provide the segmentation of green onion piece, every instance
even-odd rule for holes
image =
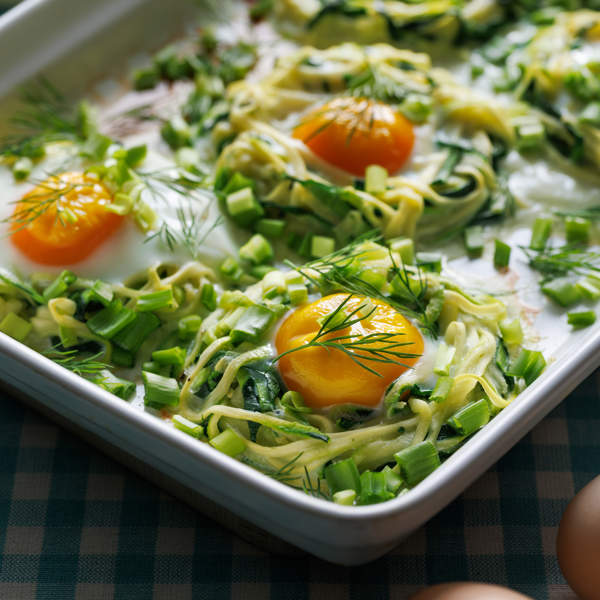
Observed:
[[[587,219],[579,217],[567,217],[565,220],[565,230],[567,242],[570,244],[588,244],[590,233],[591,221]]]
[[[348,315],[344,309],[337,308],[329,313],[317,319],[318,326],[328,329],[332,329],[341,325],[348,317]]]
[[[360,493],[358,499],[358,504],[362,505],[366,505],[383,502],[394,498],[395,494],[389,491],[386,484],[386,478],[383,472],[364,471],[360,477]]]
[[[540,251],[544,249],[551,234],[553,222],[551,218],[537,217],[534,222],[529,247],[535,250]]]
[[[249,188],[253,189],[255,184],[252,179],[247,177],[240,172],[236,172],[231,175],[227,168],[223,168],[218,171],[216,175],[215,185],[215,189],[222,191],[227,195],[245,188]]]
[[[155,64],[150,67],[136,70],[133,74],[133,85],[136,91],[141,91],[151,89],[157,85],[160,79],[160,73]]]
[[[233,431],[231,429],[227,429],[216,436],[209,441],[210,445],[221,452],[231,457],[235,457],[245,451],[246,445],[245,441]]]
[[[358,493],[361,491],[361,477],[354,461],[351,457],[343,460],[333,463],[325,467],[324,472],[325,478],[332,494],[342,490],[351,489]]]
[[[342,490],[334,493],[332,498],[334,503],[341,505],[349,506],[353,505],[356,498],[356,491],[352,489]]]
[[[0,332],[1,332],[21,342],[25,339],[32,329],[32,324],[17,315],[13,312],[8,312],[0,323]]]
[[[577,329],[587,327],[593,324],[596,320],[596,315],[594,311],[582,311],[578,312],[572,312],[567,314],[567,318],[569,325],[570,325]]]
[[[106,369],[102,369],[92,380],[95,384],[99,386],[118,397],[124,400],[127,400],[135,393],[136,387],[135,383],[118,377]]]
[[[511,251],[511,247],[503,242],[495,238],[494,263],[495,267],[500,269],[508,267]]]
[[[98,302],[104,306],[108,306],[115,296],[111,285],[102,281],[98,280],[91,287],[83,292],[82,297],[86,304],[92,301]]]
[[[312,258],[312,240],[313,234],[307,232],[301,239],[297,248],[297,253],[306,258]]]
[[[15,179],[20,181],[26,179],[30,175],[33,168],[33,161],[28,157],[22,157],[15,161],[12,167],[12,172]]]
[[[286,225],[286,223],[284,220],[276,219],[260,219],[254,224],[254,228],[256,232],[270,238],[278,238],[282,236]]]
[[[172,378],[166,377],[146,371],[142,371],[142,377],[145,391],[144,400],[145,405],[156,409],[160,409],[166,407],[176,407],[179,403],[180,390],[177,381]]]
[[[395,453],[394,457],[399,466],[401,476],[409,487],[413,487],[420,482],[441,465],[437,450],[433,444],[429,441],[425,441]]]
[[[385,192],[387,188],[388,171],[383,167],[375,164],[367,166],[365,173],[365,191],[372,194],[380,194]]]
[[[142,364],[142,370],[151,373],[163,376],[164,377],[171,377],[172,373],[172,368],[168,365],[163,365],[158,363],[154,361],[147,361]]]
[[[295,412],[309,413],[313,410],[306,406],[305,407],[303,396],[298,392],[289,390],[282,395],[281,401],[281,405]]]
[[[160,131],[162,137],[166,143],[170,146],[172,150],[176,150],[182,147],[192,145],[192,132],[189,126],[180,115],[176,115],[176,116],[164,123]]]
[[[69,286],[77,280],[77,276],[73,273],[67,270],[65,270],[45,289],[42,295],[46,301],[55,298],[64,296]]]
[[[499,323],[499,327],[502,337],[506,344],[512,345],[521,344],[523,340],[523,333],[521,324],[518,318],[511,320],[504,320]]]
[[[515,129],[517,137],[517,148],[520,150],[528,150],[538,148],[545,138],[545,130],[543,124],[537,119],[523,118],[522,122],[519,123]]]
[[[201,290],[201,300],[206,309],[210,311],[214,311],[217,306],[217,296],[216,291],[214,287],[211,283],[204,283]]]
[[[385,285],[387,281],[387,273],[370,267],[371,268],[366,268],[357,273],[357,277],[362,281],[366,283],[376,289],[381,291]]]
[[[174,415],[172,418],[172,422],[175,428],[195,438],[200,438],[203,434],[203,429],[202,425],[193,422],[180,415]]]
[[[451,390],[454,382],[454,378],[447,376],[440,376],[437,381],[435,386],[431,394],[430,399],[432,401],[439,403],[443,402],[447,397]]]
[[[61,341],[61,345],[65,348],[69,348],[74,346],[78,343],[78,339],[75,329],[61,325],[59,327],[59,336]]]
[[[232,192],[227,195],[225,201],[227,212],[234,222],[243,227],[249,225],[264,215],[264,211],[259,202],[255,199],[253,191],[251,187],[245,187]]]
[[[582,297],[586,299],[595,301],[600,299],[600,282],[598,279],[588,276],[587,276],[580,279],[576,284],[577,287]]]
[[[203,321],[199,315],[189,315],[179,320],[178,325],[178,334],[181,340],[186,340],[192,337],[197,333],[201,326]]]
[[[133,353],[115,346],[112,351],[111,360],[114,365],[121,367],[128,368],[132,368],[135,362]]]
[[[254,265],[250,270],[250,275],[255,278],[259,280],[263,279],[267,273],[274,271],[276,269],[271,265]]]
[[[456,351],[455,347],[448,346],[443,340],[439,345],[436,355],[434,367],[434,374],[441,376],[445,376],[449,375],[450,366],[454,357]]]
[[[399,469],[398,465],[393,469],[388,465],[381,471],[384,475],[386,484],[386,488],[395,495],[403,484],[402,478],[396,473],[395,469]]]
[[[135,167],[139,165],[146,157],[147,153],[147,148],[146,144],[142,144],[124,150],[124,159],[127,164],[131,167]]]
[[[91,317],[86,323],[89,329],[98,336],[108,339],[112,339],[113,337],[136,319],[136,312],[124,307],[119,300],[113,300],[110,304]]]
[[[260,338],[268,329],[273,322],[276,316],[274,312],[265,307],[259,305],[255,305],[245,309],[233,327],[230,334],[233,345],[245,341],[258,342]]]
[[[481,399],[462,408],[449,418],[447,423],[451,427],[460,435],[467,436],[478,430],[489,422],[490,418],[490,411],[487,399]]]
[[[175,306],[175,300],[173,296],[173,291],[171,287],[165,289],[145,294],[138,297],[136,307],[139,312],[147,312],[159,310],[167,308],[171,308]]]
[[[287,287],[287,291],[290,301],[293,306],[297,306],[306,303],[308,300],[308,290],[304,284],[289,284]]]
[[[313,235],[310,241],[310,253],[311,257],[316,258],[321,258],[330,254],[335,251],[335,241],[333,238],[319,235]]]
[[[230,256],[225,259],[219,268],[221,274],[231,281],[237,281],[241,278],[244,273],[236,259]]]
[[[523,349],[519,355],[511,365],[506,374],[512,376],[519,377],[523,377],[527,385],[529,385],[538,378],[546,366],[546,362],[541,352]]]
[[[186,356],[186,351],[182,348],[178,346],[175,346],[170,348],[161,350],[154,351],[152,354],[152,360],[162,366],[172,366],[175,377],[179,377],[183,369]]]
[[[580,123],[589,124],[593,125],[597,127],[600,126],[600,102],[590,102],[582,112],[578,120]]]
[[[481,225],[474,225],[465,229],[464,234],[464,239],[465,247],[470,257],[474,258],[482,256],[484,246],[483,229]]]
[[[414,240],[407,238],[399,238],[391,241],[389,244],[391,251],[398,254],[403,264],[414,264],[415,260]]]
[[[424,270],[431,272],[440,273],[442,269],[442,258],[440,254],[432,253],[421,252],[416,254],[416,264]]]
[[[581,291],[569,278],[558,278],[547,282],[541,286],[541,291],[559,305],[565,307],[575,304],[581,300]]]
[[[111,340],[122,349],[135,354],[150,334],[160,326],[161,322],[159,318],[152,313],[136,313],[134,321],[129,324],[115,335]]]
[[[409,93],[402,102],[399,107],[399,109],[404,116],[411,121],[418,123],[422,123],[427,119],[431,112],[433,103],[430,97],[422,94],[413,94]]]
[[[250,240],[239,249],[239,255],[241,259],[246,260],[256,265],[265,263],[271,261],[274,255],[272,246],[264,236],[260,234],[255,234],[250,239]]]

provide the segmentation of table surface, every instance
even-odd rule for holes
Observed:
[[[280,598],[284,599],[405,598],[425,584],[456,580],[477,580],[507,585],[537,599],[575,599],[560,574],[555,555],[555,538],[560,517],[572,495],[598,473],[600,461],[599,371],[590,377],[494,467],[436,517],[385,557],[362,567],[342,568],[308,556],[276,556],[255,548],[131,472],[13,398],[0,392],[0,576],[0,599],[66,599],[209,598]]]
[[[0,599],[108,599],[167,598],[174,600],[193,598],[253,598],[335,600],[348,598],[405,599],[424,585],[454,580],[475,580],[507,585],[536,599],[567,600],[576,598],[563,580],[555,556],[555,541],[559,520],[570,498],[600,471],[600,406],[598,390],[599,371],[590,377],[508,454],[455,501],[385,557],[362,567],[342,568],[308,556],[278,556],[255,548],[144,480],[3,392],[0,396]],[[0,0],[0,14],[18,0]]]

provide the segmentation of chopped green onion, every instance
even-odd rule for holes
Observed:
[[[400,474],[409,487],[413,487],[420,482],[441,465],[437,450],[433,444],[429,441],[425,441],[395,453],[394,457],[400,468]]]
[[[334,503],[341,505],[349,506],[353,505],[356,498],[356,491],[352,489],[342,490],[334,493],[332,498]]]
[[[393,469],[388,465],[381,471],[384,475],[387,489],[394,494],[396,494],[403,484],[402,478],[396,473],[395,469],[399,469],[398,465]]]
[[[255,305],[245,309],[230,332],[232,343],[237,344],[244,341],[258,342],[262,335],[264,335],[276,317],[275,313],[267,308],[259,305]]]
[[[387,281],[387,272],[382,271],[371,267],[365,268],[358,272],[356,276],[362,281],[366,283],[376,289],[381,291],[385,285]]]
[[[565,221],[565,230],[567,242],[570,244],[587,244],[589,240],[591,221],[587,219],[578,217],[567,217]]]
[[[582,311],[580,312],[572,312],[567,314],[568,324],[572,326],[577,329],[587,327],[593,324],[596,320],[596,315],[594,311]]]
[[[281,399],[281,405],[295,412],[309,413],[313,411],[309,407],[305,406],[303,397],[299,392],[289,390],[284,393]]]
[[[546,366],[546,362],[541,352],[524,349],[522,349],[520,354],[511,365],[509,371],[505,374],[517,377],[523,377],[527,385],[529,385],[538,378]]]
[[[487,399],[481,399],[462,408],[455,413],[448,419],[448,423],[459,435],[468,436],[488,423],[490,418],[490,411]]]
[[[145,294],[138,297],[136,307],[139,312],[147,312],[159,310],[167,308],[173,308],[175,305],[175,301],[173,295],[173,289],[170,287],[165,289]]]
[[[151,373],[163,376],[164,377],[171,377],[172,373],[172,368],[168,365],[162,365],[154,361],[147,361],[142,364],[142,370]]]
[[[164,123],[160,132],[162,137],[166,143],[170,146],[173,151],[185,146],[190,146],[192,142],[192,133],[189,126],[180,115],[177,115],[170,120]]]
[[[434,374],[441,376],[445,376],[449,375],[450,366],[454,357],[457,348],[448,345],[442,341],[439,345],[436,355],[434,367]]]
[[[254,225],[255,231],[267,237],[273,238],[277,238],[281,237],[283,233],[287,223],[283,220],[277,219],[259,219]]]
[[[93,382],[109,392],[122,399],[127,400],[135,393],[136,387],[135,383],[118,377],[106,369],[102,369],[92,380]]]
[[[470,257],[474,258],[482,256],[484,246],[483,229],[481,225],[474,225],[465,229],[464,234],[464,241],[466,249]]]
[[[156,409],[160,409],[166,407],[176,407],[179,403],[180,390],[176,379],[166,377],[146,371],[142,371],[142,377],[145,391],[144,400],[145,405]]]
[[[83,292],[82,297],[86,304],[92,301],[98,302],[104,306],[108,306],[115,296],[111,285],[102,281],[98,280],[91,287]]]
[[[235,457],[245,451],[246,445],[245,441],[232,430],[231,429],[227,429],[216,436],[209,441],[210,445],[221,452],[231,457]]]
[[[114,365],[126,368],[132,368],[135,362],[133,353],[118,347],[114,347],[112,352],[111,359]]]
[[[591,276],[587,276],[580,279],[576,284],[576,285],[582,296],[586,299],[595,301],[600,299],[600,280]]]
[[[521,344],[523,340],[523,333],[520,321],[518,318],[511,320],[504,320],[499,323],[499,327],[502,337],[506,344],[512,345]]]
[[[195,438],[201,437],[203,433],[203,429],[202,425],[193,422],[180,415],[174,415],[172,418],[172,422],[175,428]]]
[[[581,123],[589,124],[593,125],[597,127],[600,126],[600,102],[593,102],[588,104],[581,114],[578,120]]]
[[[64,296],[69,286],[77,280],[77,276],[73,273],[67,270],[65,270],[45,289],[42,295],[46,301],[55,298]]]
[[[500,240],[494,240],[495,245],[494,256],[494,263],[495,267],[500,269],[508,267],[511,251],[511,247]]]
[[[178,325],[178,334],[181,339],[185,340],[190,338],[197,333],[201,326],[203,321],[199,315],[189,315],[179,320]]]
[[[386,191],[388,174],[387,170],[382,166],[374,164],[366,167],[365,174],[365,191],[372,194],[380,194]]]
[[[341,325],[349,317],[345,310],[338,307],[327,314],[317,319],[317,323],[318,323],[320,327],[328,329],[333,329]]]
[[[150,334],[160,326],[161,322],[157,316],[151,313],[136,313],[135,320],[129,324],[115,335],[111,340],[122,349],[135,354]]]
[[[204,283],[202,287],[201,294],[201,300],[206,309],[210,311],[214,311],[217,306],[217,296],[216,291],[214,287],[211,283]]]
[[[553,222],[551,218],[539,217],[535,219],[532,231],[529,247],[535,250],[540,251],[544,249],[551,234]]]
[[[431,272],[440,273],[442,269],[442,258],[440,254],[433,253],[420,252],[416,254],[416,264],[424,270]]]
[[[13,312],[8,312],[0,323],[0,332],[1,332],[21,342],[25,339],[32,329],[32,324],[17,315]]]
[[[287,287],[287,291],[290,301],[293,306],[297,306],[307,302],[308,300],[308,291],[307,287],[303,284],[289,284]]]
[[[316,258],[321,258],[330,254],[335,251],[335,241],[333,238],[319,235],[313,235],[310,241],[310,253],[311,257]]]
[[[247,226],[261,217],[265,213],[259,202],[255,199],[253,191],[251,187],[245,187],[228,194],[225,201],[228,215],[240,226]]]
[[[543,124],[536,118],[523,117],[517,125],[515,129],[517,137],[517,148],[520,150],[528,150],[538,148],[545,138],[545,130]]]
[[[136,70],[133,74],[133,85],[136,91],[141,91],[151,89],[157,85],[160,79],[160,72],[156,65],[151,65],[153,66]]]
[[[414,264],[415,258],[414,243],[412,239],[408,238],[400,238],[391,241],[389,245],[392,252],[398,253],[399,257],[403,264]]]
[[[360,477],[360,493],[358,499],[358,504],[365,505],[383,502],[394,498],[395,494],[391,492],[387,489],[386,478],[383,472],[364,471]]]
[[[124,307],[119,300],[113,300],[110,304],[92,316],[86,323],[89,329],[98,336],[108,339],[112,338],[136,319],[136,314],[134,311]]]
[[[297,253],[306,258],[313,258],[312,251],[312,243],[313,234],[307,232],[301,239],[297,248]]]
[[[247,260],[255,265],[261,264],[271,261],[274,255],[272,246],[264,236],[260,234],[255,234],[250,239],[250,240],[239,249],[239,255],[243,260]]]
[[[59,336],[61,341],[61,345],[65,348],[70,348],[76,345],[78,341],[77,334],[73,328],[60,325],[59,328]]]
[[[358,493],[361,491],[361,477],[354,461],[351,457],[343,460],[333,463],[325,467],[324,472],[325,478],[332,494],[344,490],[351,489]]]
[[[30,175],[33,168],[33,162],[30,158],[26,157],[20,157],[14,164],[12,167],[12,172],[15,180],[22,180],[26,179]]]
[[[230,256],[223,261],[219,268],[222,275],[233,282],[237,281],[241,278],[244,273],[236,259]]]
[[[176,377],[180,376],[183,369],[186,356],[186,351],[182,348],[178,346],[175,346],[170,348],[161,350],[154,351],[152,354],[152,360],[162,366],[171,366],[173,375]]]
[[[430,400],[440,404],[442,402],[446,399],[452,388],[454,383],[454,378],[447,376],[440,376],[437,381],[435,386],[431,394]]]
[[[547,282],[541,286],[541,291],[559,305],[565,307],[575,304],[581,300],[581,289],[574,284],[569,278],[557,278]]]

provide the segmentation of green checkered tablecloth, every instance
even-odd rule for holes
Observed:
[[[575,598],[560,575],[554,549],[557,526],[568,500],[600,470],[600,430],[599,371],[589,378],[490,471],[425,526],[382,559],[362,567],[344,568],[307,556],[278,556],[252,547],[192,509],[128,471],[82,441],[0,391],[0,549],[0,599],[102,599],[271,598],[294,599],[405,598],[425,584],[451,580],[479,580],[508,585],[537,599],[567,600]]]

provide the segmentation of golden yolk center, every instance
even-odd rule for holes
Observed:
[[[367,166],[377,164],[386,168],[390,174],[397,172],[404,164],[411,153],[414,143],[414,132],[411,122],[386,104],[366,98],[342,97],[337,98],[310,112],[293,132],[294,137],[301,140],[318,156],[327,162],[359,177],[363,177]]]
[[[402,315],[385,302],[369,299],[370,306],[376,308],[372,314],[347,328],[326,334],[326,339],[341,336],[350,336],[349,340],[358,341],[371,334],[393,334],[384,341],[380,340],[368,345],[372,350],[380,350],[385,346],[401,344],[393,350],[411,355],[404,358],[394,358],[399,362],[383,362],[366,360],[365,356],[375,356],[368,352],[356,350],[354,357],[378,373],[373,373],[363,368],[342,350],[314,346],[292,352],[280,358],[279,369],[285,384],[291,389],[301,393],[307,405],[313,408],[321,408],[345,403],[373,407],[379,404],[388,385],[417,362],[423,350],[423,339],[417,328]],[[314,338],[320,328],[319,320],[327,317],[348,298],[348,294],[333,294],[301,307],[290,314],[283,322],[276,334],[275,345],[279,354],[306,344]],[[366,298],[351,297],[342,308],[348,314],[366,303]]]
[[[11,239],[13,244],[25,255],[34,262],[47,265],[66,265],[76,263],[88,257],[100,244],[114,233],[123,222],[123,217],[106,209],[112,200],[111,194],[103,184],[92,177],[80,172],[68,172],[48,178],[23,197],[17,204],[11,219]]]

